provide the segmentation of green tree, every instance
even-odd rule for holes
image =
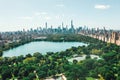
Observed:
[[[78,62],[75,58],[73,61],[74,64],[77,64]]]
[[[2,78],[2,80],[6,80],[8,77],[9,79],[12,78],[11,69],[7,66],[3,66],[2,69],[2,74],[1,72]]]
[[[94,59],[88,59],[84,61],[83,62],[83,66],[88,70],[94,69],[94,65],[95,61]]]
[[[43,55],[41,53],[37,52],[33,54],[33,56],[39,59],[42,59],[43,57]]]
[[[29,73],[28,78],[29,76],[29,80],[34,80],[36,77],[37,76],[33,73]]]
[[[0,57],[2,57],[3,53],[2,49],[1,51],[0,49]]]
[[[68,80],[85,80],[86,71],[85,68],[81,67],[83,66],[77,65],[69,65],[68,69],[65,74],[66,75]]]
[[[34,57],[29,57],[25,59],[24,58],[23,63],[27,64],[25,63],[31,63],[35,62],[36,58]]]

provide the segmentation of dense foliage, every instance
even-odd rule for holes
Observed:
[[[54,41],[79,41],[89,43],[89,45],[87,46],[71,47],[73,48],[68,49],[65,51],[53,53],[54,52],[49,52],[45,55],[40,54],[42,53],[37,52],[33,54],[34,55],[29,54],[25,56],[19,55],[21,56],[9,57],[0,57],[0,79],[5,80],[13,79],[24,80],[40,80],[44,79],[48,77],[52,77],[56,78],[56,75],[59,74],[63,73],[67,78],[69,80],[85,80],[88,78],[86,77],[91,77],[95,79],[106,80],[120,80],[120,46],[118,46],[114,44],[106,43],[86,36],[78,35],[49,35],[49,37],[45,40]],[[77,56],[74,55],[80,56],[84,55],[85,54],[87,55],[85,60],[79,61],[77,60],[73,60],[73,62],[70,62],[69,59],[70,59]],[[93,59],[89,56],[92,55],[90,54],[99,55],[101,59],[97,59],[95,58]],[[2,52],[1,53],[2,55]]]

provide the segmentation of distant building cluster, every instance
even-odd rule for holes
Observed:
[[[77,33],[80,29],[79,28],[75,29],[73,23],[72,19],[71,22],[71,26],[66,25],[65,27],[63,21],[62,24],[56,28],[52,28],[54,27],[52,26],[49,27],[46,21],[45,26],[44,28],[38,27],[39,28],[32,30],[34,29],[27,30],[28,34],[29,32],[32,33],[43,34],[47,35],[45,34],[73,34]],[[69,27],[71,28],[68,28]]]
[[[47,38],[43,35],[56,34],[76,34],[81,31],[81,27],[75,29],[73,23],[72,19],[70,25],[71,26],[67,26],[67,24],[65,27],[63,23],[59,26],[56,28],[51,27],[53,26],[49,27],[48,26],[47,21],[45,24],[44,28],[39,27],[36,29],[30,28],[32,29],[28,30],[23,29],[22,31],[8,32],[1,32],[0,35],[0,46],[6,45],[10,43],[19,42],[23,40],[36,39],[43,39]]]
[[[26,40],[35,39],[44,39],[46,38],[45,35],[54,34],[81,34],[86,36],[90,36],[91,37],[96,38],[103,41],[116,44],[119,45],[120,45],[120,33],[119,31],[107,30],[105,28],[103,29],[98,29],[100,28],[94,29],[95,28],[91,29],[88,29],[86,26],[82,27],[74,28],[74,25],[72,19],[70,25],[71,26],[66,26],[68,25],[64,26],[63,22],[60,26],[56,27],[58,28],[48,27],[47,21],[45,24],[44,28],[38,27],[40,28],[34,29],[26,30],[25,32],[24,28],[22,31],[8,32],[1,32],[0,35],[0,46],[6,45],[10,43],[18,42]]]
[[[86,36],[88,36],[101,40],[105,42],[112,43],[119,45],[120,45],[120,31],[110,30],[106,30],[105,28],[103,29],[96,28],[98,29],[93,28],[95,29],[83,29],[78,33]]]

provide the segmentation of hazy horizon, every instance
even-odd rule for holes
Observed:
[[[101,28],[106,27],[104,28],[109,29],[120,30],[120,25],[119,20],[120,22],[120,15],[119,17],[120,12],[119,7],[120,9],[120,4],[119,6],[120,0],[18,0],[0,0],[0,32],[7,31],[16,31],[24,29],[26,30],[31,28],[36,29],[34,28],[40,27],[44,28],[45,26],[45,22],[49,23],[48,24],[48,27],[53,26],[53,28],[57,27],[62,24],[63,21],[65,27],[67,24],[69,28],[70,26],[70,21],[73,20],[74,25],[75,29],[77,27],[86,25],[87,26],[90,28],[97,28],[97,27]]]

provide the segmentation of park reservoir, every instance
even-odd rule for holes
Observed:
[[[20,46],[9,50],[3,52],[3,57],[10,57],[24,55],[24,56],[28,54],[32,54],[31,55],[36,52],[41,52],[39,53],[46,54],[48,52],[55,52],[66,51],[64,50],[68,49],[72,47],[76,47],[85,45],[86,47],[87,44],[80,42],[57,42],[43,41],[37,41],[35,42],[31,42]]]

